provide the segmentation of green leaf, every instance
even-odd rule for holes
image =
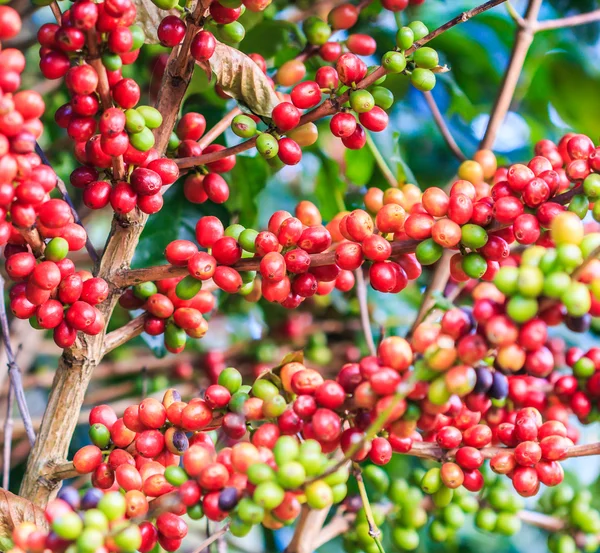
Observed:
[[[393,166],[392,169],[397,176],[398,183],[401,184],[411,183],[419,186],[415,176],[409,166],[404,159],[402,155],[400,141],[400,134],[395,132],[393,133],[394,141],[394,149],[390,161],[396,164],[395,171]]]
[[[252,157],[246,156],[238,156],[236,164],[234,168],[227,176],[230,189],[230,198],[228,201],[228,207],[239,214],[239,223],[247,227],[252,227],[256,225],[257,221],[258,207],[257,202],[259,193],[265,188],[270,177],[270,170],[266,162],[259,156]]]
[[[132,263],[132,267],[146,267],[156,265],[165,264],[164,251],[167,245],[175,239],[185,239],[196,243],[195,236],[195,225],[202,216],[211,215],[218,217],[226,227],[229,223],[229,213],[223,206],[214,204],[209,201],[203,204],[193,204],[186,199],[183,193],[183,183],[181,179],[165,193],[163,209],[158,213],[150,217],[143,231]]]
[[[532,112],[543,121],[550,123],[549,116],[549,105],[553,106],[560,117],[567,125],[579,132],[593,137],[600,135],[600,125],[595,117],[589,115],[597,111],[597,92],[600,85],[600,74],[593,68],[583,66],[585,62],[577,53],[553,52],[546,55],[539,66],[528,90],[527,105]]]
[[[438,75],[438,77],[447,87],[450,98],[450,104],[447,113],[447,118],[456,113],[461,116],[465,121],[470,122],[474,119],[478,112],[464,92],[450,73]]]
[[[325,220],[331,220],[335,215],[341,211],[345,211],[344,196],[347,189],[347,183],[343,181],[340,177],[341,172],[338,163],[327,157],[318,150],[314,153],[322,162],[317,174],[315,186],[315,195],[317,199],[317,205],[322,215]]]
[[[368,184],[373,174],[375,164],[375,160],[370,150],[366,147],[359,150],[352,150],[346,149],[344,156],[346,165],[346,176],[351,182],[358,186],[364,186]]]
[[[297,25],[288,21],[280,20],[265,20],[255,26],[252,30],[248,31],[242,44],[244,51],[257,53],[268,59],[274,56],[284,47],[294,44],[299,48],[303,46],[304,39]]]

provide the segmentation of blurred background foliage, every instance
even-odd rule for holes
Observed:
[[[372,136],[374,144],[359,151],[347,151],[327,132],[328,121],[321,121],[319,142],[306,150],[300,165],[275,170],[252,151],[239,155],[235,169],[227,175],[232,196],[224,207],[209,203],[194,206],[185,200],[181,186],[173,186],[165,197],[165,209],[150,218],[133,263],[137,266],[163,264],[163,248],[175,238],[194,239],[195,222],[204,215],[215,215],[224,220],[264,229],[271,213],[279,209],[293,210],[300,198],[314,201],[327,221],[339,211],[359,206],[366,186],[387,187],[378,164],[382,158],[401,182],[413,182],[422,188],[445,185],[454,175],[459,163],[443,141],[422,94],[408,85],[407,79],[395,74],[384,83],[396,97],[387,131]],[[531,158],[534,143],[541,138],[557,139],[567,131],[584,132],[596,140],[600,135],[600,39],[600,24],[537,33],[526,60],[511,109],[493,147],[503,164]],[[356,321],[357,305],[353,294],[332,293],[331,298],[308,301],[294,314],[267,303],[250,304],[237,297],[223,298],[204,341],[189,341],[193,356],[208,351],[243,352],[243,362],[276,364],[281,353],[305,345],[308,362],[333,372],[363,345],[360,332],[347,321]],[[502,5],[438,37],[431,44],[452,71],[440,75],[433,94],[458,145],[467,156],[473,155],[483,134],[510,55],[516,26]],[[271,69],[299,54],[306,42],[298,25],[285,19],[303,9],[312,9],[310,0],[299,0],[296,6],[277,0],[263,13],[245,13],[241,20],[248,32],[238,49],[263,55]],[[376,1],[363,11],[355,31],[376,36],[379,50],[367,63],[376,64],[384,52],[393,46],[397,24],[420,18],[431,30],[480,1],[430,0],[395,17]],[[66,181],[75,164],[69,141],[53,120],[55,110],[69,99],[65,90],[43,80],[36,66],[40,57],[31,37],[13,41],[27,53],[28,67],[23,83],[41,91],[48,103],[42,144],[60,176]],[[166,354],[159,341],[141,337],[113,352],[108,360],[134,367],[122,376],[111,374],[90,389],[89,404],[102,387],[115,390],[109,398],[160,390],[170,385],[164,370],[142,371],[144,340],[158,358]],[[535,553],[548,550],[539,530],[527,527],[515,538],[497,538],[477,532],[469,522],[452,543],[434,544],[424,539],[418,551],[476,551],[491,547],[495,552],[524,551]],[[428,277],[427,271],[419,282],[396,297],[369,290],[371,316],[378,333],[404,332],[411,323]],[[203,71],[196,71],[182,110],[202,112],[209,128],[235,105],[218,97]],[[147,46],[136,63],[123,71],[148,91],[157,85],[153,69],[157,56],[166,51],[159,46]],[[539,20],[551,19],[598,9],[598,0],[545,0]],[[241,551],[280,550],[289,539],[291,528],[272,534],[254,535],[237,544]],[[600,492],[598,459],[569,460],[564,467],[578,473],[580,484]],[[101,248],[110,224],[110,213],[84,213],[88,230],[96,245]],[[47,375],[56,365],[56,351],[41,347],[31,363],[35,375]],[[36,379],[28,389],[29,402],[38,417],[43,412],[47,391]],[[391,476],[407,476],[417,460],[400,457],[386,467]],[[27,28],[30,34],[52,18],[49,8],[35,11]],[[87,441],[87,427],[83,425],[73,439],[73,450]],[[110,325],[112,329],[125,323],[129,315],[117,310]],[[217,142],[230,146],[241,140],[228,130]],[[582,441],[598,440],[596,424],[584,430]],[[308,79],[322,62],[317,56],[308,61]],[[322,552],[340,551],[340,539],[321,547]],[[308,327],[308,339],[297,339],[291,329]],[[18,487],[22,462],[13,469],[12,487]],[[597,340],[592,334],[576,340],[583,348]],[[192,357],[195,369],[202,374],[205,357]],[[522,14],[527,2],[514,0],[513,7]],[[574,338],[565,330],[564,338],[571,343]],[[141,103],[151,103],[152,96],[146,96]],[[71,190],[77,202],[80,190]],[[343,350],[340,356],[335,348],[337,342]]]

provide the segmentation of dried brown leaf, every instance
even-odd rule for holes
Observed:
[[[271,86],[266,76],[255,62],[245,54],[234,48],[218,42],[216,49],[209,61],[211,68],[216,77],[217,84],[228,94],[259,116],[270,117],[273,109],[280,101]]]
[[[136,24],[140,26],[144,31],[146,38],[145,42],[149,44],[158,44],[157,30],[160,23],[167,15],[179,15],[178,10],[161,10],[150,0],[133,0],[137,11],[136,20]]]
[[[34,523],[40,528],[47,529],[48,525],[42,509],[26,499],[5,490],[0,490],[0,537],[6,538],[10,538],[14,527],[25,521]]]

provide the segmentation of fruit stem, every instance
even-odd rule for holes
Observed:
[[[378,528],[374,520],[373,514],[368,496],[362,475],[362,469],[357,463],[353,463],[354,475],[357,482],[359,492],[369,527],[369,534],[373,539],[378,548],[379,553],[385,553],[380,537],[382,532]]]

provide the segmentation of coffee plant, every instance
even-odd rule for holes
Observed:
[[[534,97],[519,93],[519,77],[529,51],[536,67],[547,63],[537,37],[559,32],[571,40],[544,44],[546,50],[579,47],[595,39],[583,34],[600,15],[579,1],[565,14],[560,2],[490,0],[480,5],[429,0],[300,0],[95,0],[15,2],[0,4],[0,239],[4,260],[0,317],[8,380],[0,399],[4,406],[3,489],[0,493],[0,549],[14,553],[148,553],[237,549],[245,536],[265,536],[267,550],[306,553],[319,549],[372,553],[463,547],[477,534],[492,545],[531,526],[544,530],[551,553],[593,552],[600,546],[600,507],[587,483],[569,470],[571,458],[586,457],[589,468],[600,452],[587,427],[598,421],[600,410],[600,350],[589,337],[600,328],[600,148],[596,143],[597,83],[586,74],[592,56],[560,61],[551,76],[538,73]],[[496,26],[496,48],[515,29],[512,51],[497,92],[485,81],[474,84],[496,99],[475,142],[461,139],[471,153],[464,155],[437,103],[442,96],[468,121],[469,102],[492,103],[472,87],[483,70],[480,20]],[[428,185],[418,186],[404,151],[411,138],[397,135],[416,125],[414,99],[430,107],[437,128],[416,144]],[[526,140],[509,109],[516,91],[532,113]],[[21,372],[45,355],[56,369],[46,373]],[[42,418],[31,389],[47,387]],[[557,96],[568,97],[568,107],[559,111]],[[13,403],[21,418],[13,423]]]

